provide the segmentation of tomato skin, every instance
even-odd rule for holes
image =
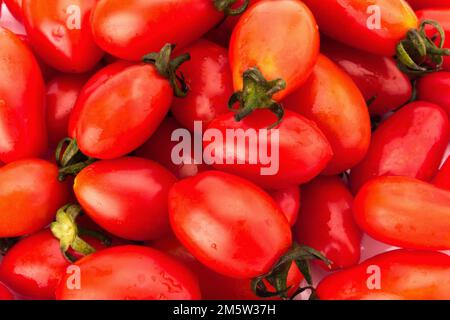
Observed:
[[[62,256],[59,242],[52,234],[50,230],[45,230],[21,240],[9,250],[0,265],[0,278],[19,294],[28,298],[41,299],[55,299],[55,289],[70,263]]]
[[[152,135],[164,118],[168,111],[173,100],[173,91],[168,81],[159,75],[154,66],[146,64],[132,64],[120,61],[101,70],[89,81],[81,92],[71,116],[69,126],[69,134],[77,139],[80,150],[87,156],[100,159],[113,159],[126,155],[139,147]]]
[[[103,56],[103,52],[98,48],[93,39],[90,27],[89,20],[90,13],[97,0],[59,0],[55,1],[41,0],[23,0],[23,18],[25,27],[31,44],[34,49],[47,64],[63,72],[82,73],[91,70],[100,60]],[[80,11],[80,21],[76,21],[76,12],[73,11],[74,6]]]
[[[332,262],[331,269],[335,270],[352,266],[358,264],[360,257],[361,233],[354,220],[352,211],[353,205],[353,196],[344,183],[340,178],[336,177],[319,177],[308,184],[302,186],[302,191],[303,199],[297,224],[294,228],[294,236],[298,243],[309,246],[322,252]],[[330,270],[323,263],[319,263],[326,270]]]
[[[370,144],[371,130],[370,118],[364,98],[352,79],[330,60],[321,54],[311,76],[303,86],[284,101],[284,106],[290,110],[298,113],[315,122],[330,143],[333,150],[334,156],[322,174],[335,175],[353,167],[363,159],[367,152]]]
[[[329,39],[323,41],[322,37],[321,50],[326,56],[332,60],[348,74],[349,74],[362,93],[366,101],[371,101],[369,107],[369,112],[373,115],[382,115],[403,105],[409,101],[412,95],[412,86],[409,78],[397,68],[397,64],[393,58],[376,55],[361,51],[344,45]]]
[[[419,79],[417,83],[417,93],[418,99],[431,102],[437,104],[446,110],[450,119],[450,72],[437,72],[425,76]]]
[[[178,165],[172,161],[172,149],[179,143],[171,141],[172,134],[176,130],[182,129],[178,123],[171,117],[166,117],[159,127],[155,132],[150,139],[145,142],[140,148],[135,151],[135,156],[155,161],[171,171],[176,177],[180,179],[192,176],[194,176],[200,172],[212,169],[205,164],[196,164],[193,156],[186,159],[183,158],[183,163]],[[194,148],[193,143],[191,148]]]
[[[169,213],[172,229],[179,240],[199,261],[216,272],[233,278],[248,279],[267,273],[281,257],[290,249],[292,242],[290,227],[286,219],[272,198],[260,188],[241,178],[218,171],[209,171],[176,183],[169,193]]]
[[[13,300],[14,300],[14,296],[13,295],[6,286],[1,283],[0,284],[0,301]]]
[[[445,189],[450,190],[450,155],[436,176],[434,180],[434,183],[437,187]]]
[[[200,300],[200,291],[197,280],[193,274],[183,265],[171,257],[161,252],[149,248],[137,246],[120,246],[103,250],[81,259],[74,264],[81,269],[81,288],[77,290],[71,290],[65,285],[70,275],[66,275],[62,280],[56,291],[57,300]]]
[[[292,227],[296,223],[301,203],[301,194],[299,186],[292,186],[283,189],[275,190],[268,191],[268,192],[278,205]]]
[[[450,3],[447,3],[446,9],[442,8],[425,9],[416,12],[416,14],[421,21],[426,20],[432,20],[436,21],[440,24],[443,29],[445,33],[446,39],[444,43],[444,48],[449,48],[450,46]],[[448,71],[450,71],[450,56],[444,56],[444,61],[443,68]],[[433,36],[435,32],[430,27],[429,35]],[[439,44],[439,40],[436,40],[436,43]]]
[[[1,114],[0,121],[1,132],[0,137],[0,160],[7,163],[26,158],[38,157],[44,154],[47,148],[47,135],[45,125],[44,84],[39,66],[32,53],[20,39],[8,30],[0,28],[0,71],[0,110]]]
[[[219,170],[228,172],[246,178],[267,189],[279,189],[304,183],[319,175],[325,168],[333,155],[331,147],[325,136],[313,122],[287,109],[284,118],[278,127],[279,133],[279,170],[273,175],[261,175],[261,169],[267,167],[262,165],[260,160],[257,164],[250,164],[249,152],[245,149],[246,155],[245,164],[238,164],[242,157],[236,147],[236,141],[225,143],[204,141],[204,148],[213,147],[220,152],[215,157],[223,157],[221,163],[214,163],[213,167]],[[237,123],[233,113],[224,115],[212,121],[208,129],[218,130],[225,138],[227,129],[242,129],[246,131],[252,129],[259,131],[266,128],[275,122],[274,115],[268,110],[259,110]],[[268,135],[258,134],[258,149],[263,148],[267,142],[268,150],[272,150],[272,134],[269,130]],[[227,164],[225,156],[228,154],[232,156],[233,164]]]
[[[174,117],[181,125],[194,132],[194,121],[201,121],[204,129],[214,119],[220,115],[229,112],[228,105],[228,101],[233,92],[233,85],[228,58],[228,53],[226,49],[206,40],[200,40],[182,50],[191,54],[191,60],[180,67],[180,72],[182,72],[186,79],[186,83],[189,88],[189,92],[186,98],[175,98],[171,108],[172,113]]]
[[[167,42],[183,47],[196,40],[220,22],[224,15],[215,8],[213,2],[209,0],[175,0],[157,1],[135,0],[126,1],[118,0],[99,0],[91,16],[92,29],[95,40],[102,49],[115,56],[126,60],[139,61],[146,54],[159,51]]]
[[[57,166],[47,161],[36,159],[30,159],[11,163],[0,168],[0,238],[16,237],[31,234],[43,228],[53,220],[58,209],[67,203],[69,192],[67,184],[61,183],[57,181],[58,171]]]
[[[425,182],[407,177],[380,177],[365,184],[356,197],[354,204],[354,215],[359,226],[367,233],[379,241],[401,247],[415,249],[444,250],[450,249],[450,235],[448,231],[450,227],[450,193]]]
[[[433,8],[448,8],[449,4],[447,0],[409,0],[407,1],[411,6],[412,8],[416,10],[420,9]]]
[[[442,253],[436,252],[405,250],[395,250],[375,256],[359,265],[331,275],[324,279],[317,287],[317,294],[321,300],[370,300],[375,299],[386,300],[446,300],[450,299],[450,293],[448,289],[450,285],[450,257]],[[380,268],[382,285],[380,290],[369,289],[367,283],[373,272],[369,272],[371,266],[376,266]]]
[[[365,159],[351,171],[350,180],[352,189],[355,194],[365,182],[373,178],[389,175],[394,176],[406,176],[426,181],[430,181],[436,173],[446,149],[450,138],[450,127],[447,115],[443,109],[436,105],[426,102],[418,101],[404,107],[383,123],[374,133],[369,151]]]
[[[318,28],[314,18],[309,9],[300,1],[281,0],[277,1],[261,1],[254,5],[243,14],[233,32],[230,44],[230,63],[232,68],[235,92],[243,89],[243,73],[250,68],[258,67],[267,80],[283,79],[287,85],[286,89],[273,96],[275,100],[280,101],[303,84],[311,73],[318,56],[320,42]],[[283,36],[289,33],[289,41],[285,41]]]
[[[88,80],[88,75],[70,75],[63,74],[53,77],[47,84],[46,98],[47,112],[47,127],[50,146],[55,146],[63,139],[67,136],[69,120],[72,111],[75,106],[78,97],[84,85]]]
[[[96,162],[83,170],[75,179],[74,190],[79,203],[90,217],[100,226],[112,234],[129,240],[142,241],[156,239],[169,231],[169,223],[166,198],[169,190],[176,180],[170,172],[158,164],[152,161],[138,158],[127,157],[119,159]]]
[[[326,1],[309,0],[304,0],[305,4],[310,8],[317,20],[320,30],[328,36],[336,40],[356,48],[376,54],[384,56],[394,56],[396,52],[396,46],[404,38],[410,29],[416,29],[418,26],[418,19],[409,5],[403,0],[376,0],[372,1],[366,0]],[[380,28],[369,28],[367,24],[374,13],[368,10],[369,6],[377,6],[381,12],[380,18],[382,23]],[[335,27],[340,25],[345,25],[345,28]]]
[[[172,256],[184,264],[198,276],[203,300],[265,300],[256,295],[251,289],[251,279],[236,279],[224,276],[213,271],[207,268],[196,260],[181,244],[173,234],[151,243],[151,247],[166,253]],[[287,286],[292,288],[290,294],[294,294],[303,279],[302,275],[294,262],[288,274]],[[270,289],[270,284],[267,284]]]
[[[5,3],[7,7],[10,12],[18,21],[22,21],[23,17],[22,8],[22,0],[4,0],[3,2]]]

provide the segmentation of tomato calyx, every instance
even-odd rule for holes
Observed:
[[[271,81],[266,80],[262,73],[257,67],[253,67],[244,72],[243,77],[243,90],[235,93],[230,98],[228,106],[230,110],[235,112],[235,118],[237,122],[241,121],[252,113],[257,109],[268,109],[276,115],[278,120],[268,128],[273,128],[279,125],[283,119],[285,113],[283,107],[279,103],[272,99],[272,96],[278,92],[284,90],[286,87],[286,82],[282,79],[278,79]],[[239,107],[235,108],[235,103],[239,103]]]
[[[421,75],[441,70],[444,62],[444,56],[450,56],[450,49],[444,47],[446,36],[444,30],[438,22],[431,20],[424,20],[420,25],[419,29],[413,29],[408,32],[406,38],[399,43],[397,47],[397,55],[398,65],[400,69],[407,74],[414,75]],[[437,30],[437,34],[432,37],[427,36],[426,29],[427,26],[432,26]],[[436,39],[439,39],[439,44],[434,43]]]
[[[96,159],[88,157],[82,153],[78,147],[76,139],[64,138],[58,145],[56,149],[55,155],[57,164],[59,168],[58,180],[62,182],[67,176],[71,175],[75,176],[83,169],[96,161]]]
[[[271,271],[252,280],[251,284],[253,292],[259,297],[266,298],[279,297],[283,299],[293,298],[302,292],[308,290],[312,292],[311,297],[315,296],[315,290],[313,286],[310,265],[310,260],[321,260],[329,266],[331,265],[331,261],[318,251],[310,247],[301,245],[294,243],[289,252],[282,257],[272,269]],[[288,292],[293,288],[287,286],[287,279],[292,263],[295,263],[309,285],[303,288],[298,289],[292,297],[288,297]],[[266,282],[270,284],[276,291],[271,291],[267,286]]]
[[[168,79],[176,97],[185,97],[189,90],[184,77],[183,73],[179,72],[177,74],[177,69],[184,63],[191,59],[190,54],[186,53],[172,59],[171,57],[174,49],[175,49],[175,45],[171,44],[166,44],[161,50],[160,52],[149,53],[142,58],[143,63],[153,64],[157,70],[160,75]]]
[[[98,239],[106,246],[111,246],[111,240],[102,234],[98,232],[79,227],[76,222],[77,217],[81,214],[81,206],[73,204],[69,204],[58,210],[56,217],[56,221],[51,224],[50,228],[53,234],[60,242],[60,248],[63,255],[71,264],[77,260],[73,255],[68,252],[71,249],[84,256],[90,255],[96,251],[90,244],[83,240],[80,236],[91,236]]]
[[[243,4],[239,7],[237,8],[233,8],[233,6],[236,2],[238,0],[213,0],[215,6],[217,10],[224,13],[225,15],[230,16],[236,16],[241,14],[246,11],[246,10],[249,6],[250,2],[250,0],[245,0]]]

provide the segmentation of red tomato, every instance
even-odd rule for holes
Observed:
[[[31,44],[34,49],[45,62],[56,69],[65,72],[83,73],[90,70],[99,62],[104,53],[98,48],[93,39],[89,21],[89,17],[93,8],[97,0],[23,0],[23,18],[25,27]]]
[[[445,9],[444,8],[434,9],[427,9],[415,12],[417,16],[421,21],[426,20],[433,20],[439,23],[445,32],[446,40],[444,43],[444,48],[450,48],[450,2],[447,1],[447,5]],[[450,71],[450,56],[446,56],[448,57],[444,57],[444,61],[443,68]],[[428,35],[433,36],[433,33],[431,29]],[[438,40],[435,42],[437,43],[440,41]],[[431,8],[431,6],[428,7]]]
[[[328,39],[321,42],[321,51],[328,57],[341,67],[351,77],[362,93],[366,101],[370,103],[368,107],[371,114],[376,115],[382,115],[403,105],[411,99],[412,93],[412,86],[409,78],[398,69],[396,61],[392,58],[372,54],[352,48]]]
[[[450,119],[450,72],[437,72],[426,75],[418,80],[417,85],[417,95],[418,99],[435,103],[444,108],[447,112]]]
[[[144,143],[152,134],[163,120],[169,109],[173,99],[173,92],[168,80],[160,75],[154,66],[149,64],[133,64],[125,62],[117,62],[101,70],[89,81],[81,92],[71,116],[69,126],[69,134],[77,139],[78,146],[85,155],[100,159],[114,159],[128,154]]]
[[[436,176],[434,180],[434,183],[437,187],[445,189],[450,190],[450,155]]]
[[[189,47],[182,49],[191,55],[191,60],[187,63],[181,66],[179,70],[184,74],[186,83],[189,88],[189,94],[184,98],[176,98],[173,103],[171,109],[174,118],[182,125],[192,131],[194,130],[194,121],[202,121],[204,128],[214,119],[219,115],[229,111],[227,105],[229,98],[233,93],[232,77],[228,60],[228,54],[227,50],[213,43],[206,40],[199,40]]]
[[[294,229],[294,236],[298,243],[312,247],[320,251],[332,262],[331,267],[334,269],[346,268],[354,265],[358,263],[360,258],[360,250],[361,234],[354,220],[352,211],[353,205],[353,197],[344,182],[338,177],[318,177],[309,184],[302,186],[302,191],[303,199],[297,224]]]
[[[286,219],[272,198],[260,188],[245,180],[235,176],[220,172],[209,171],[176,183],[169,193],[169,215],[172,228],[176,236],[195,258],[214,271],[232,278],[248,279],[266,274],[290,248],[292,244],[290,227]]]
[[[450,192],[438,188],[430,184],[414,179],[406,177],[380,177],[369,182],[363,187],[356,197],[354,205],[354,215],[359,226],[367,233],[376,239],[382,242],[405,248],[446,250],[450,249],[450,204]]]
[[[195,276],[183,265],[170,256],[150,248],[135,246],[119,246],[98,252],[84,258],[74,264],[80,268],[81,281],[79,289],[72,289],[66,285],[71,282],[70,275],[66,275],[60,283],[56,291],[57,300],[190,300],[200,300],[200,290]]]
[[[98,45],[107,52],[113,55],[127,60],[140,61],[143,56],[150,52],[159,51],[161,47],[167,43],[173,43],[183,47],[196,40],[220,22],[224,15],[215,8],[213,0],[169,0],[161,1],[131,0],[127,1],[119,0],[99,0],[92,14],[91,20],[94,37]]]
[[[352,170],[350,177],[352,190],[356,193],[364,183],[373,178],[386,175],[411,177],[426,181],[431,180],[437,172],[450,138],[450,127],[447,115],[439,106],[425,102],[415,102],[404,107],[383,123],[374,133],[369,151],[365,159]]]
[[[300,207],[301,197],[300,188],[297,186],[288,187],[283,189],[277,190],[269,191],[269,193],[278,205],[292,227],[296,223]]]
[[[301,1],[280,0],[278,1],[261,1],[249,8],[240,19],[234,30],[230,44],[230,61],[233,74],[235,91],[243,90],[243,73],[252,67],[257,67],[268,81],[283,79],[286,83],[286,89],[276,94],[273,99],[279,101],[302,85],[311,73],[318,56],[320,39],[317,25],[311,12]],[[287,42],[285,35],[290,35]]]
[[[170,117],[167,117],[162,123],[150,139],[145,142],[134,154],[138,157],[154,160],[168,169],[179,179],[194,176],[200,172],[212,169],[204,164],[195,164],[195,158],[191,155],[185,155],[182,160],[184,160],[179,164],[175,164],[172,158],[172,154],[173,148],[179,143],[172,141],[172,134],[177,130],[187,130],[180,127],[178,123]],[[192,148],[194,148],[194,144],[192,143]]]
[[[0,284],[0,300],[14,300],[14,296],[13,295],[6,286],[4,286],[1,282]]]
[[[5,3],[10,12],[17,20],[21,21],[23,17],[22,10],[22,0],[4,0],[3,2]]]
[[[411,6],[414,9],[437,8],[449,8],[450,4],[449,4],[448,0],[407,0],[407,1]]]
[[[223,138],[227,136],[227,130],[234,130],[235,135],[242,140],[256,132],[257,136],[250,140],[252,144],[247,143],[244,150],[239,149],[238,139],[226,139],[226,141],[218,141],[204,137],[205,154],[208,162],[213,161],[213,165],[216,169],[229,172],[246,178],[267,189],[278,189],[301,184],[310,180],[322,172],[332,158],[333,153],[329,143],[324,135],[313,122],[291,111],[286,111],[284,119],[277,128],[279,135],[279,141],[275,140],[276,135],[272,129],[265,134],[261,129],[265,129],[274,122],[274,117],[269,110],[258,110],[240,122],[236,122],[233,113],[224,115],[214,120],[208,128],[221,133]],[[268,150],[277,150],[279,154],[278,159],[272,152],[272,162],[266,166],[260,157],[256,162],[251,160],[258,151],[264,153],[266,146]],[[207,153],[207,148],[212,149],[211,156]],[[263,172],[264,169],[272,168],[267,172]]]
[[[16,237],[34,233],[49,224],[53,219],[58,209],[66,203],[67,203],[69,194],[68,185],[57,181],[58,169],[55,164],[42,160],[32,159],[19,161],[3,166],[0,170],[0,238]]]
[[[90,218],[107,231],[124,239],[140,241],[155,240],[169,231],[169,224],[167,202],[167,197],[169,190],[176,180],[170,172],[155,162],[149,160],[128,157],[114,160],[96,162],[81,171],[75,180],[74,189],[78,201]]]
[[[47,148],[47,135],[45,127],[44,84],[39,66],[32,53],[20,39],[8,30],[0,28],[0,101],[0,125],[2,129],[0,135],[0,160],[6,163],[27,158],[38,157],[44,154]]]
[[[386,56],[394,56],[396,52],[396,47],[399,42],[404,39],[409,30],[418,28],[418,19],[409,5],[403,0],[361,0],[329,1],[303,0],[313,13],[318,22],[321,31],[334,39],[347,44],[353,47],[367,51],[376,54]],[[372,8],[379,10],[380,26],[372,25],[372,19],[376,18],[376,11],[369,10]]]
[[[330,275],[321,282],[316,290],[320,299],[325,300],[422,300],[450,299],[450,261],[450,257],[443,253],[423,251],[396,250],[378,255],[355,267]],[[380,287],[371,288],[368,284],[377,285],[377,281],[373,280],[378,276],[381,280]]]
[[[49,141],[52,146],[56,146],[59,142],[67,136],[69,119],[72,111],[76,103],[79,93],[88,79],[88,75],[58,75],[47,83],[46,101],[47,109],[47,125]]]
[[[371,134],[371,126],[369,113],[363,96],[351,78],[329,59],[321,54],[312,74],[306,83],[298,90],[286,99],[284,103],[285,107],[302,115],[316,123],[319,128],[325,135],[332,147],[334,156],[323,173],[329,175],[341,173],[353,167],[363,159],[369,147]]]
[[[174,257],[185,265],[197,275],[199,279],[199,283],[202,294],[202,299],[207,300],[261,300],[251,289],[251,279],[236,279],[224,276],[213,271],[207,268],[197,261],[181,244],[173,235],[166,237],[158,240],[152,243],[151,247],[166,253]],[[294,262],[288,274],[287,285],[292,288],[288,294],[289,298],[298,289],[303,277]]]

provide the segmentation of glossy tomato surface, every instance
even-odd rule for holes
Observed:
[[[275,95],[275,100],[280,100],[303,84],[312,71],[318,55],[320,42],[317,24],[309,9],[301,1],[280,0],[278,1],[266,1],[258,2],[243,14],[235,28],[230,43],[230,59],[233,75],[235,91],[241,90],[243,86],[243,73],[250,68],[258,67],[267,80],[283,79],[288,87]],[[289,33],[289,41],[284,37]]]
[[[58,168],[53,164],[44,160],[32,159],[15,162],[4,166],[0,170],[0,238],[16,237],[30,234],[38,231],[50,223],[54,218],[58,209],[67,203],[69,194],[68,185],[57,180],[58,172]]]
[[[78,201],[89,216],[104,229],[117,236],[130,240],[142,241],[156,239],[169,231],[169,223],[167,203],[167,198],[169,190],[176,180],[171,173],[160,165],[152,161],[139,158],[126,157],[118,159],[96,162],[83,170],[75,179],[74,190]]]
[[[450,155],[436,176],[434,180],[434,184],[438,187],[449,190],[450,192]]]
[[[292,186],[282,189],[269,191],[269,193],[278,205],[283,213],[287,219],[290,225],[293,226],[297,220],[298,215],[301,204],[301,194],[299,186]]]
[[[6,301],[7,300],[14,300],[14,296],[13,295],[6,286],[1,283],[0,284],[0,300]]]
[[[450,250],[450,235],[448,231],[450,227],[450,192],[421,181],[406,177],[380,177],[369,182],[362,188],[355,199],[354,210],[355,219],[360,227],[367,233],[377,240],[399,247],[417,249]]]
[[[422,100],[431,102],[436,104],[440,106],[445,109],[450,119],[450,72],[437,72],[425,76],[419,79],[417,83],[417,97]]]
[[[233,278],[248,279],[267,273],[274,265],[290,248],[292,244],[290,226],[287,220],[272,198],[261,189],[248,181],[232,175],[216,171],[209,171],[181,181],[174,185],[169,195],[169,209],[171,226],[175,234],[180,241],[189,251],[195,257],[206,266],[219,273]]]
[[[101,251],[84,258],[74,264],[80,268],[80,289],[70,289],[70,275],[66,275],[60,283],[56,291],[56,297],[60,300],[196,300],[200,299],[200,291],[197,280],[190,270],[170,256],[150,248],[135,246],[120,246]]]
[[[317,63],[311,76],[303,86],[284,101],[284,106],[290,110],[298,113],[315,122],[319,128],[325,135],[333,150],[334,156],[323,173],[330,175],[341,173],[353,167],[363,159],[369,147],[371,135],[371,129],[369,113],[364,98],[352,79],[327,57],[320,55]]]

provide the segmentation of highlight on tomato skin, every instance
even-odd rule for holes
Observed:
[[[440,170],[435,177],[433,181],[433,182],[437,187],[442,188],[448,190],[450,190],[450,156],[449,156],[446,161],[443,165]]]

